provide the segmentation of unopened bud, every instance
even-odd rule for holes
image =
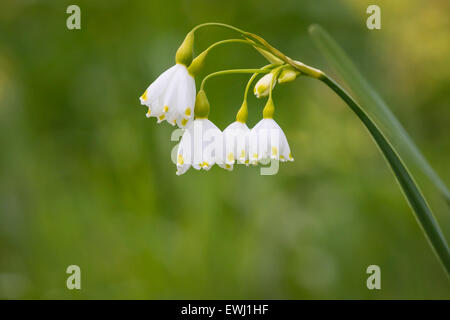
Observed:
[[[284,69],[283,69],[280,74],[278,78],[278,83],[280,83],[280,84],[294,81],[300,73],[301,72],[297,71],[292,67],[288,67]]]
[[[257,98],[265,97],[268,96],[271,89],[270,87],[272,82],[272,90],[275,85],[276,81],[272,81],[274,76],[273,73],[268,73],[259,80],[254,87],[254,93]]]

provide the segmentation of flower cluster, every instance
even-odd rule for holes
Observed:
[[[177,175],[183,174],[191,167],[200,170],[209,170],[215,163],[226,170],[232,170],[235,164],[254,165],[271,161],[293,161],[288,142],[283,131],[273,118],[275,108],[272,97],[272,92],[277,82],[282,83],[294,80],[299,73],[292,70],[291,66],[281,62],[277,62],[258,69],[240,69],[220,71],[209,75],[204,78],[198,93],[196,91],[195,76],[201,68],[207,54],[211,48],[218,44],[229,42],[245,42],[254,45],[251,40],[231,39],[216,43],[193,59],[194,28],[186,37],[176,54],[176,64],[160,75],[145,91],[140,98],[140,102],[148,108],[147,117],[155,117],[158,123],[165,121],[184,129],[183,135],[179,144],[176,161]],[[247,85],[244,96],[244,101],[236,116],[236,121],[232,123],[222,131],[208,119],[210,107],[204,88],[205,81],[210,77],[228,73],[253,73]],[[263,111],[263,118],[251,130],[246,124],[248,112],[247,101],[247,94],[252,82],[260,74],[266,74],[254,85],[254,93],[258,98],[269,97]],[[264,52],[265,57],[270,54]]]

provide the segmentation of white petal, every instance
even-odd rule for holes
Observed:
[[[249,139],[250,131],[246,124],[236,121],[231,124],[225,129],[223,133],[224,141],[224,149],[223,156],[224,162],[220,166],[226,169],[232,170],[235,161],[239,161],[240,163],[244,163],[248,160],[249,148]]]
[[[285,134],[276,122],[272,119],[263,119],[251,130],[250,137],[250,163],[255,164],[261,161],[265,162],[271,159],[285,161],[294,161],[290,153],[290,149]]]
[[[223,149],[223,135],[220,129],[217,128],[210,120],[206,119],[202,119],[199,121],[203,121],[204,125],[203,136],[203,169],[208,170],[216,163],[222,163],[223,161],[222,155]]]
[[[178,116],[176,120],[179,127],[183,128],[189,124],[193,118],[196,94],[195,80],[187,71],[186,67],[182,66],[181,67],[178,72],[179,84],[178,98],[176,106]]]
[[[162,74],[152,83],[141,97],[141,103],[149,107],[148,117],[152,116],[158,118],[158,123],[166,120],[172,125],[177,124],[182,128],[186,127],[193,118],[196,94],[195,80],[188,72],[186,67],[180,64],[176,64]]]
[[[193,153],[192,155],[193,149],[192,150],[193,142],[193,133],[192,128],[187,128],[184,133],[181,139],[177,153],[177,175],[183,174],[191,167],[192,163]]]
[[[257,133],[258,141],[258,161],[265,160],[268,158],[270,145],[270,128],[264,122],[264,125],[259,129]]]
[[[158,102],[161,98],[169,83],[173,75],[176,70],[176,65],[168,69],[164,72],[153,82],[149,86],[144,93],[140,98],[141,104],[145,105],[149,107],[154,107],[154,104]]]

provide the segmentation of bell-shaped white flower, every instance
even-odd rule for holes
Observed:
[[[244,122],[236,121],[231,124],[223,131],[224,147],[224,154],[223,158],[224,162],[220,164],[221,167],[232,171],[235,161],[241,164],[249,164],[249,140],[250,130]]]
[[[198,170],[208,170],[216,163],[222,163],[223,143],[223,138],[222,131],[214,125],[211,121],[206,118],[199,119],[196,119],[188,125],[181,139],[177,153],[177,175],[184,174],[191,166]]]
[[[269,98],[263,110],[263,119],[254,126],[251,130],[249,139],[250,157],[250,163],[257,164],[260,162],[266,162],[271,159],[283,161],[292,161],[294,160],[291,154],[290,148],[284,133],[278,124],[273,120],[273,116],[275,108],[271,95],[269,95]]]
[[[178,124],[179,127],[183,128],[192,120],[195,103],[196,90],[194,77],[190,75],[185,65],[177,63],[159,76],[147,89],[140,98],[140,102],[148,107],[147,117],[156,117],[159,123],[165,120],[173,125]]]
[[[257,164],[260,162],[265,162],[271,159],[283,161],[282,162],[294,160],[291,154],[290,148],[285,135],[283,131],[277,123],[272,118],[264,118],[254,126],[251,130],[249,138],[250,158],[250,164]]]
[[[273,81],[274,74],[272,72],[265,75],[255,84],[254,89],[254,93],[257,98],[265,97],[269,95],[270,90],[275,86],[276,81]],[[271,89],[271,85],[272,83],[272,87]]]

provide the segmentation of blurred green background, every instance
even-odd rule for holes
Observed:
[[[169,140],[173,127],[145,117],[146,109],[139,104],[138,97],[160,73],[174,64],[174,53],[188,31],[197,24],[209,21],[225,22],[259,34],[288,55],[334,75],[306,32],[311,23],[321,24],[340,43],[362,72],[385,99],[444,181],[450,182],[450,121],[449,1],[443,1],[294,1],[40,1],[6,0],[0,6],[0,298],[117,299],[223,298],[288,299],[332,298],[362,299],[450,298],[450,283],[421,231],[389,168],[362,125],[341,100],[320,82],[301,77],[295,83],[277,86],[274,96],[277,107],[276,119],[287,134],[295,162],[281,165],[277,176],[260,176],[258,167],[238,167],[231,173],[215,166],[209,173],[192,170],[178,178],[169,154],[176,143]],[[223,129],[234,120],[248,76],[232,75],[211,80],[206,87],[211,105],[210,119]],[[240,67],[259,67],[267,62],[249,47],[234,44],[214,49],[201,76],[217,70]],[[423,176],[416,176],[446,235],[450,237],[450,210]],[[197,32],[196,53],[218,40],[236,35],[215,27]],[[66,287],[66,268],[73,263],[81,267],[83,289],[70,291]],[[81,30],[66,29],[66,7],[72,3],[81,6]],[[373,263],[381,267],[381,290],[366,289],[366,268]],[[368,4],[380,5],[382,29],[371,31],[366,26]],[[251,126],[259,121],[264,103],[251,96],[249,122]]]

